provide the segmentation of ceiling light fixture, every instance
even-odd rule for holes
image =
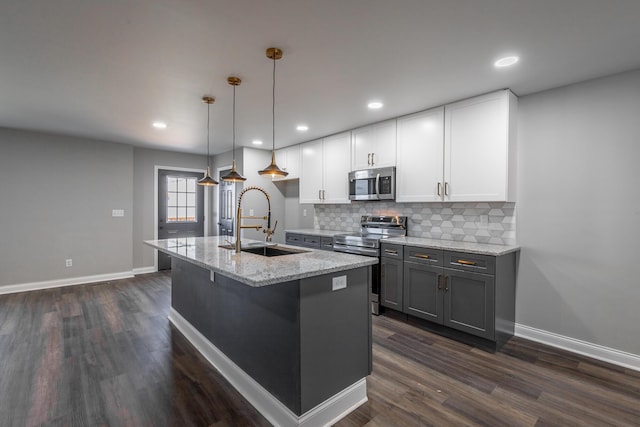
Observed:
[[[498,59],[494,64],[495,67],[500,68],[507,67],[515,64],[519,61],[519,57],[517,56],[509,56]]]
[[[207,186],[214,186],[218,184],[210,175],[210,151],[209,153],[210,145],[209,141],[210,137],[210,106],[215,102],[215,98],[210,96],[204,96],[202,99],[203,102],[207,104],[207,168],[205,176],[197,182],[198,185]]]
[[[378,101],[373,101],[369,103],[368,104],[368,108],[371,109],[379,109],[383,107],[383,103]]]
[[[167,124],[164,122],[158,121],[156,121],[152,123],[152,126],[157,129],[165,129],[167,128]]]
[[[229,182],[241,182],[246,181],[246,178],[241,175],[236,171],[235,148],[235,138],[236,98],[236,86],[239,86],[241,83],[241,79],[237,77],[231,76],[227,80],[229,84],[233,86],[233,116],[232,120],[233,134],[232,157],[233,155],[232,167],[231,171],[225,175],[220,178],[223,180]]]
[[[281,170],[277,165],[275,159],[275,92],[276,60],[281,59],[283,54],[281,49],[272,47],[266,50],[266,55],[268,58],[273,60],[273,75],[272,108],[272,154],[271,163],[264,169],[257,172],[261,175],[271,175],[272,177],[279,176],[284,177],[288,175],[288,172]]]
[[[263,143],[263,141],[259,140],[254,140],[251,142],[255,145],[262,145]]]
[[[309,130],[307,129],[309,129],[307,125],[298,125],[296,128],[297,131],[304,132]]]

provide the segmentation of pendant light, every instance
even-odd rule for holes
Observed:
[[[203,102],[207,104],[207,166],[207,170],[205,176],[197,182],[198,185],[207,186],[213,186],[218,185],[218,182],[213,179],[210,174],[210,151],[209,153],[210,145],[209,141],[210,137],[210,106],[215,102],[215,98],[210,96],[204,96],[202,99]]]
[[[272,177],[279,176],[284,177],[288,175],[288,172],[281,170],[277,165],[275,159],[275,78],[276,60],[281,59],[283,54],[281,49],[277,48],[269,48],[265,51],[268,58],[273,60],[273,79],[272,114],[272,154],[271,163],[264,169],[257,172],[261,175],[271,175]]]
[[[233,145],[232,152],[233,158],[231,171],[225,175],[220,178],[223,180],[229,182],[241,182],[246,181],[246,178],[241,175],[236,171],[235,148],[235,135],[236,101],[236,86],[241,85],[241,79],[234,76],[230,76],[227,80],[229,84],[233,86],[233,117],[232,121],[233,133]]]

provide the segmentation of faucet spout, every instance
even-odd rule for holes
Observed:
[[[259,226],[244,226],[241,224],[242,220],[242,212],[241,207],[242,199],[245,193],[252,190],[260,191],[265,195],[268,205],[268,212],[266,217],[267,221],[267,228],[262,231],[267,234],[266,241],[270,241],[275,228],[271,230],[271,215],[270,196],[263,188],[256,186],[249,186],[241,191],[239,195],[236,220],[236,233],[235,252],[240,254],[241,248],[241,244],[240,233],[242,228],[254,228],[258,230],[263,227]]]

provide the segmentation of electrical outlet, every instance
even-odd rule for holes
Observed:
[[[124,210],[118,209],[113,209],[112,212],[112,217],[124,217]]]
[[[303,209],[303,217],[306,217],[307,215],[307,209]]]
[[[72,259],[66,259],[65,261],[65,265],[68,269],[68,267],[72,267]]]
[[[488,226],[488,215],[484,214],[486,215],[480,215],[479,218],[479,228],[487,228]]]
[[[250,209],[249,211],[249,215],[252,216],[254,216],[254,209]]]
[[[347,279],[346,275],[342,275],[344,276],[333,277],[332,280],[332,291],[343,289],[347,287]]]

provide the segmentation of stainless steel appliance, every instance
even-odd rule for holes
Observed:
[[[349,173],[349,200],[395,200],[395,167],[388,167],[386,168],[380,168],[355,171]]]
[[[360,232],[354,233],[335,235],[333,239],[333,245],[334,251],[349,253],[380,258],[380,244],[382,239],[393,237],[401,237],[406,236],[407,230],[407,216],[379,216],[365,215],[361,217],[360,226]],[[373,314],[379,314],[380,288],[380,262],[372,267],[371,306]]]

